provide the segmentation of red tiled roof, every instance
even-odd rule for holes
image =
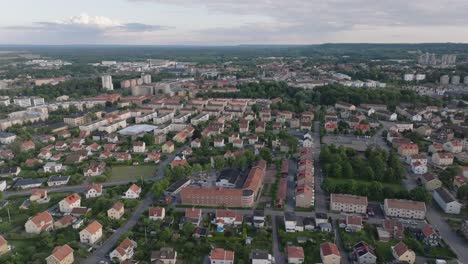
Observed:
[[[290,258],[300,258],[304,259],[304,251],[302,247],[294,246],[288,246],[287,249],[287,257]]]
[[[88,225],[85,229],[88,233],[93,234],[95,234],[98,230],[102,229],[102,225],[97,221],[94,221]]]
[[[403,242],[399,242],[399,243],[392,247],[392,250],[399,256],[401,256],[408,251],[408,247]]]
[[[226,250],[222,248],[213,248],[210,254],[210,259],[213,260],[229,260],[233,261],[234,259],[234,252],[229,250]]]
[[[72,204],[81,199],[81,198],[78,194],[74,193],[70,195],[63,199],[63,200],[69,204]]]
[[[62,245],[64,246],[57,246],[53,249],[52,254],[56,259],[60,261],[64,260],[67,256],[73,253],[73,249],[69,246],[66,244]]]
[[[322,253],[324,256],[333,255],[340,256],[340,253],[336,244],[328,242],[329,243],[326,243],[320,244],[320,249]]]

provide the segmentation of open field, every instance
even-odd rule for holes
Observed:
[[[143,179],[147,178],[154,177],[156,170],[157,167],[154,165],[144,165],[134,166],[128,165],[130,166],[112,166],[111,171],[111,176],[110,176],[108,181],[111,182],[117,182],[127,180],[136,180],[142,177]]]

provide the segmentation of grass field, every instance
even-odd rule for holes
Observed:
[[[405,189],[402,185],[394,183],[390,183],[380,182],[381,183],[383,187],[389,187],[393,189],[396,192],[403,190],[405,190]],[[351,180],[347,179],[337,178],[327,177],[328,180],[333,183],[339,184],[343,184],[348,182]],[[356,183],[357,184],[371,184],[371,182],[365,181],[363,180],[353,179]]]
[[[139,177],[147,178],[154,177],[155,175],[157,166],[153,165],[144,165],[134,166],[128,165],[130,166],[112,166],[111,171],[111,175],[108,181],[111,182],[117,182],[127,180],[133,180],[141,178]]]

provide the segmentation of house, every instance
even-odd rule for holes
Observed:
[[[152,264],[177,264],[177,252],[172,248],[164,247],[157,251],[152,251],[151,254],[150,260]]]
[[[58,220],[54,222],[54,228],[57,229],[65,228],[72,225],[76,220],[76,218],[71,215],[64,215],[63,217]]]
[[[428,224],[422,228],[421,231],[421,237],[424,243],[425,244],[429,246],[434,247],[439,245],[441,241],[441,237],[439,233],[429,224]]]
[[[7,240],[2,236],[0,234],[0,256],[1,256],[7,253],[11,250],[11,246],[9,245],[8,244]]]
[[[26,141],[21,144],[20,148],[22,152],[26,152],[30,150],[34,150],[35,148],[35,143],[33,141],[29,140],[30,141]]]
[[[413,143],[408,143],[410,144],[402,144],[398,146],[398,154],[405,157],[408,156],[415,155],[419,153],[419,149],[418,145]]]
[[[94,244],[102,238],[102,226],[99,222],[95,221],[93,221],[84,229],[79,232],[80,240],[81,243],[92,244]]]
[[[451,140],[453,141],[449,141],[443,144],[443,149],[448,152],[453,153],[459,153],[463,151],[463,144],[461,141],[455,140]]]
[[[251,264],[273,264],[275,263],[275,259],[272,255],[265,251],[253,249],[251,252],[249,257],[250,261]]]
[[[248,133],[249,131],[249,121],[245,120],[241,120],[239,123],[239,132],[242,133]]]
[[[64,246],[56,246],[53,250],[51,255],[46,258],[46,263],[49,264],[72,264],[74,261],[73,249],[69,246],[66,244],[62,245]]]
[[[309,208],[314,205],[315,199],[314,191],[313,188],[306,183],[298,184],[296,188],[296,197],[295,201],[296,203],[296,207],[307,208]]]
[[[222,248],[215,248],[210,251],[209,259],[211,264],[233,264],[234,262],[234,251],[228,250],[226,250]]]
[[[85,193],[85,197],[88,199],[91,198],[95,198],[101,196],[102,194],[103,189],[102,188],[102,184],[89,184],[86,189]]]
[[[416,162],[411,163],[411,170],[414,174],[418,174],[419,175],[427,173],[428,169],[427,165],[424,164],[419,161],[414,161]]]
[[[84,176],[89,177],[94,177],[102,175],[105,172],[106,164],[105,162],[93,162],[88,168],[84,170]]]
[[[467,238],[468,238],[468,219],[465,219],[464,221],[463,219],[460,230],[464,237]]]
[[[138,199],[140,195],[141,191],[141,188],[135,184],[132,184],[129,188],[125,193],[123,197],[123,198],[130,199]]]
[[[43,212],[38,214],[28,220],[25,224],[25,229],[26,233],[38,234],[42,232],[43,231],[50,231],[53,227],[53,219],[51,215],[46,211]]]
[[[388,242],[389,240],[394,239],[402,240],[404,237],[404,229],[403,225],[399,220],[395,219],[385,219],[383,222],[382,227],[378,227],[377,230],[378,236],[380,241]]]
[[[214,141],[214,147],[223,147],[225,146],[224,139],[225,138],[215,138]]]
[[[224,209],[217,209],[215,215],[215,222],[221,220],[222,220],[223,224],[235,226],[238,226],[242,224],[243,219],[242,215],[238,215],[234,210]]]
[[[357,215],[347,215],[346,218],[346,231],[349,232],[355,232],[360,231],[363,227],[362,217]]]
[[[47,180],[47,184],[49,187],[56,186],[67,185],[70,179],[70,176],[54,175],[56,176],[53,176],[49,177],[48,182]]]
[[[114,156],[116,160],[116,161],[120,162],[129,161],[133,158],[132,157],[130,153],[126,153],[124,152],[122,153],[116,153]]]
[[[162,152],[165,153],[172,153],[174,150],[174,143],[172,141],[169,141],[165,142],[162,146]]]
[[[120,202],[116,202],[111,208],[107,210],[107,216],[111,219],[115,220],[119,220],[124,214],[124,204]]]
[[[185,143],[185,142],[187,138],[187,136],[185,132],[181,131],[180,131],[171,139],[174,141],[178,143]]]
[[[120,243],[118,247],[113,250],[109,255],[110,259],[113,260],[117,260],[121,263],[126,260],[128,260],[132,258],[134,254],[134,250],[137,246],[137,243],[134,241],[127,238]]]
[[[180,166],[184,166],[184,165],[188,164],[188,162],[183,155],[181,158],[180,156],[176,156],[172,162],[171,163],[171,168],[175,168]]]
[[[59,202],[59,208],[60,212],[67,213],[71,213],[72,209],[81,206],[81,198],[78,194],[74,193],[66,197]]]
[[[302,247],[294,246],[288,246],[287,249],[287,256],[288,264],[300,264],[304,263],[305,258],[304,251]]]
[[[33,188],[37,188],[41,186],[45,180],[40,178],[32,179],[27,178],[25,179],[20,179],[16,181],[12,188],[13,189],[22,189]]]
[[[340,264],[341,262],[341,256],[339,251],[337,245],[333,243],[327,242],[328,243],[324,243],[320,244],[320,253],[321,259],[323,264]]]
[[[460,214],[462,204],[456,200],[452,194],[446,189],[443,187],[441,188],[435,189],[432,194],[433,199],[434,199],[443,211],[448,214]]]
[[[330,210],[334,211],[352,213],[358,213],[365,214],[367,211],[368,202],[367,197],[363,196],[352,195],[346,194],[338,194],[332,193],[330,200]]]
[[[185,211],[185,215],[183,219],[183,221],[184,223],[189,222],[196,226],[197,226],[200,224],[201,220],[201,209],[197,208],[186,208]]]
[[[422,175],[421,179],[422,179],[421,181],[424,185],[425,189],[429,191],[432,191],[438,188],[442,187],[442,182],[437,178],[435,174],[431,173],[426,173]]]
[[[446,152],[437,152],[432,154],[432,161],[435,165],[443,167],[452,165],[453,163],[454,157],[452,153]]]
[[[4,144],[6,145],[10,144],[15,141],[16,137],[16,135],[15,134],[2,131],[0,131],[0,144]]]
[[[163,220],[165,216],[165,208],[161,207],[150,207],[149,210],[149,219],[152,220]]]
[[[34,190],[33,190],[31,195],[29,199],[32,202],[37,202],[38,204],[47,203],[50,201],[50,197],[48,195],[47,190],[40,189],[36,189]]]
[[[62,171],[63,167],[62,164],[53,162],[47,162],[43,167],[44,172],[48,173],[46,172],[54,173]]]
[[[252,220],[254,227],[259,228],[265,227],[264,226],[265,222],[265,218],[264,211],[256,210],[253,212],[253,216]]]
[[[397,199],[384,199],[384,211],[387,217],[393,217],[407,218],[416,219],[424,219],[426,212],[426,206],[424,202],[420,202],[407,200]]]
[[[38,156],[38,158],[46,160],[50,158],[52,155],[52,154],[49,150],[43,149],[45,150],[41,150]]]
[[[194,139],[191,143],[191,147],[194,148],[200,148],[201,146],[201,140],[198,138]]]
[[[155,151],[148,153],[146,159],[145,157],[144,162],[150,162],[159,163],[160,159],[160,153],[158,152],[153,152]]]
[[[294,212],[285,212],[284,215],[284,220],[286,232],[295,232],[297,231],[296,228],[297,221],[296,216]]]
[[[392,254],[396,261],[402,262],[405,263],[412,264],[415,262],[416,256],[415,252],[408,248],[403,242],[400,242],[395,245],[391,247]]]
[[[313,147],[313,140],[308,138],[307,138],[303,140],[302,147],[306,148],[310,148]]]
[[[444,151],[442,150],[444,149],[442,144],[438,143],[434,143],[428,147],[428,152],[433,153],[440,152]]]
[[[375,253],[373,248],[365,242],[361,241],[356,244],[353,247],[352,255],[352,259],[359,264],[375,264],[377,261],[377,257]]]

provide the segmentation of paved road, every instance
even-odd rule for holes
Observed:
[[[278,216],[274,216],[270,219],[272,220],[273,244],[273,250],[272,248],[274,258],[276,264],[285,264],[285,258],[284,254],[280,251],[279,246],[278,230],[277,223],[277,217],[280,217]]]
[[[348,259],[348,254],[343,245],[340,235],[338,231],[338,227],[335,220],[334,222],[333,220],[333,225],[335,237],[335,242],[337,245],[341,255],[341,264],[348,264],[350,263]]]
[[[123,226],[118,229],[90,256],[82,263],[87,264],[95,264],[102,260],[106,260],[106,254],[110,252],[115,246],[120,237],[131,230],[137,223],[139,219],[143,212],[149,208],[153,202],[154,197],[151,191],[149,191],[144,198],[142,202],[140,202],[137,208],[133,213],[129,219]],[[183,149],[188,145],[184,145],[172,154],[168,155],[166,160],[160,162],[157,173],[153,179],[162,179],[164,176],[164,169],[174,158],[176,154],[179,150]]]

